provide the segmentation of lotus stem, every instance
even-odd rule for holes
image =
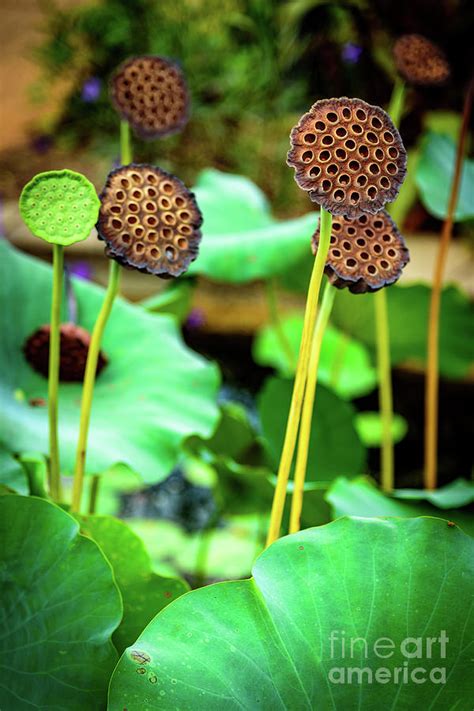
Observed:
[[[301,418],[300,430],[294,480],[294,485],[290,517],[289,533],[294,533],[300,530],[300,522],[303,503],[305,478],[306,474],[311,431],[312,420],[317,382],[317,377],[322,343],[336,294],[336,288],[327,282],[324,291],[320,309],[318,314],[311,346],[310,360]]]
[[[267,546],[274,542],[280,535],[281,524],[287,491],[287,486],[297,439],[300,418],[308,370],[311,343],[315,325],[319,295],[330,243],[332,220],[331,214],[321,208],[320,217],[320,240],[313,266],[307,298],[302,336],[292,396],[283,446],[281,455],[276,486],[273,501],[269,529],[267,536]]]
[[[102,306],[92,332],[85,371],[81,407],[78,443],[77,447],[71,507],[72,512],[80,512],[87,451],[87,444],[93,396],[97,366],[103,334],[113,306],[114,301],[119,289],[120,279],[120,265],[114,260],[110,259],[108,285]],[[131,150],[130,128],[128,122],[120,121],[120,151],[122,164],[128,164],[132,161]]]
[[[401,78],[397,78],[394,85],[389,105],[388,112],[395,126],[399,129],[405,103],[406,91],[406,84]]]
[[[464,102],[462,123],[458,139],[454,172],[446,217],[442,229],[434,271],[429,313],[427,348],[427,364],[425,394],[425,438],[424,487],[430,491],[437,487],[438,412],[439,408],[439,325],[443,276],[453,227],[454,214],[458,198],[461,179],[463,157],[465,149],[472,103],[474,81],[470,81]]]
[[[60,359],[60,341],[61,307],[63,284],[64,260],[64,246],[53,244],[53,273],[49,352],[48,395],[49,441],[49,489],[51,497],[56,501],[60,501],[62,497],[62,491],[60,473],[60,463],[58,437],[58,402]]]
[[[100,484],[101,477],[98,475],[94,475],[91,477],[91,481],[89,495],[89,500],[88,512],[91,516],[96,513],[97,502]]]
[[[381,481],[382,491],[391,492],[394,487],[394,450],[392,429],[393,415],[393,401],[391,375],[390,344],[387,299],[386,292],[383,287],[374,295],[375,307],[377,362],[379,389],[379,407],[381,415],[382,431],[381,456]]]

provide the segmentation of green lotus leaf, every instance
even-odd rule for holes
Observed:
[[[99,710],[104,708],[107,684],[118,656],[109,637],[120,622],[122,611],[120,595],[113,579],[112,569],[96,543],[80,535],[78,523],[67,513],[57,506],[43,499],[12,495],[0,497],[0,538],[2,542],[0,557],[1,622],[0,640],[0,707],[6,711],[25,711],[32,708],[70,711]]]
[[[29,494],[29,485],[25,470],[21,464],[4,446],[0,444],[0,484],[1,484],[20,494]]]
[[[20,197],[19,207],[22,218],[33,234],[52,244],[67,246],[86,239],[97,221],[100,202],[93,184],[81,174],[68,170],[40,172],[24,187]]]
[[[123,606],[123,616],[120,625],[114,633],[113,641],[119,653],[134,641],[151,619],[164,607],[189,589],[188,584],[179,579],[162,577],[153,572],[150,559],[142,541],[131,529],[118,519],[108,516],[81,516],[79,520],[81,525],[81,532],[85,533],[95,540],[112,566],[116,583],[122,596]]]
[[[204,217],[203,234],[199,258],[190,268],[189,273],[200,274],[219,281],[241,283],[256,279],[267,278],[293,268],[305,252],[311,253],[310,245],[311,236],[317,227],[318,213],[311,213],[299,218],[278,222],[271,215],[268,203],[261,190],[249,180],[241,176],[229,175],[209,168],[201,173],[193,189]]]
[[[391,352],[392,361],[394,365],[409,361],[423,365],[426,357],[427,325],[431,290],[428,286],[421,284],[407,286],[392,286],[386,291],[388,304]],[[441,374],[446,377],[461,378],[465,376],[474,362],[474,320],[472,316],[472,306],[467,295],[452,285],[443,289],[441,301],[439,358]],[[335,300],[331,317],[334,324],[349,335],[365,344],[374,354],[376,349],[374,318],[374,302],[372,294],[353,295],[346,290],[341,290]]]
[[[420,158],[416,170],[415,177],[423,204],[430,213],[440,219],[444,219],[447,213],[456,157],[456,142],[446,135],[429,132],[423,141]],[[463,163],[459,195],[454,214],[454,221],[464,221],[474,218],[474,202],[472,198],[474,191],[474,160],[465,159]]]
[[[379,412],[373,412],[367,411],[365,412],[360,412],[356,415],[355,422],[356,429],[361,440],[366,447],[378,447],[382,444],[383,425],[381,416]],[[392,439],[395,444],[401,441],[405,436],[408,430],[408,423],[401,415],[393,414],[391,430]]]
[[[333,518],[346,515],[370,517],[389,516],[409,517],[418,516],[441,516],[457,524],[468,534],[474,535],[474,506],[466,506],[461,509],[443,507],[441,512],[439,505],[433,505],[427,500],[416,501],[399,498],[396,490],[391,497],[383,493],[367,478],[361,477],[351,480],[341,477],[333,482],[326,494],[326,499],[333,509]],[[446,503],[449,498],[445,496]]]
[[[173,318],[165,315],[155,315],[119,299],[115,304],[104,335],[103,349],[110,361],[96,380],[87,457],[87,473],[100,473],[116,462],[125,463],[149,482],[157,482],[168,474],[176,462],[183,439],[195,433],[207,438],[213,432],[218,416],[216,397],[219,379],[217,368],[185,347]],[[24,255],[3,243],[0,247],[0,294],[2,329],[0,389],[3,408],[0,417],[0,439],[10,451],[35,450],[46,454],[48,450],[47,407],[36,405],[47,400],[47,380],[33,370],[23,356],[22,347],[27,337],[48,320],[51,271],[48,265]],[[81,395],[81,383],[61,383],[59,395],[59,432],[62,472],[67,473],[73,470],[77,440]],[[82,280],[73,280],[80,325],[91,332],[103,299],[104,289]]]
[[[333,390],[342,398],[349,399],[366,394],[376,388],[377,378],[376,371],[372,365],[370,354],[364,345],[329,324],[325,332],[321,351],[318,376],[320,382]],[[283,375],[291,375],[295,369],[290,365],[273,326],[267,325],[259,332],[253,345],[253,357],[258,364],[274,366]],[[293,355],[293,363],[297,362],[303,325],[303,316],[295,315],[282,320],[282,329]]]
[[[432,491],[431,490],[407,489],[399,489],[394,492],[394,496],[401,499],[408,500],[425,500],[440,509],[446,509],[463,507],[474,503],[474,482],[461,479],[457,479],[449,484]]]
[[[359,438],[354,425],[355,411],[351,404],[343,400],[322,385],[318,385],[316,397],[308,457],[307,481],[330,481],[338,476],[361,474],[365,468],[366,451]],[[271,464],[277,468],[284,438],[293,385],[291,380],[279,378],[270,378],[266,382],[259,400],[259,407],[264,443],[268,452]]]
[[[371,520],[347,518],[280,539],[256,560],[251,580],[222,583],[192,591],[162,611],[121,658],[112,677],[109,693],[109,711],[160,709],[220,710],[225,709],[299,710],[328,709],[419,709],[468,711],[472,705],[472,681],[469,674],[474,628],[472,597],[474,590],[474,541],[456,527],[432,518]]]

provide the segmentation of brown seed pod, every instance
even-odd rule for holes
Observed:
[[[375,215],[365,215],[352,219],[343,216],[333,217],[329,252],[325,270],[330,282],[338,288],[348,287],[351,292],[356,293],[372,292],[397,281],[404,267],[409,262],[409,253],[404,241],[394,222],[386,211],[382,210]],[[312,249],[315,254],[319,243],[319,227],[312,238]]]
[[[139,56],[131,59],[122,64],[113,76],[110,85],[111,99],[118,113],[129,122],[136,133],[146,139],[154,139],[174,133],[182,129],[189,117],[189,94],[183,74],[178,65],[165,58],[157,56]]]
[[[295,179],[300,188],[308,192],[311,199],[333,214],[356,217],[364,213],[374,214],[396,198],[406,173],[406,152],[399,133],[386,112],[359,99],[344,98],[317,101],[293,129],[290,136],[291,146],[287,160],[288,165],[295,168]]]
[[[91,335],[83,328],[71,323],[60,325],[60,366],[59,377],[61,382],[82,382],[84,376]],[[50,327],[49,324],[42,326],[27,339],[23,347],[23,351],[26,359],[37,372],[47,378],[49,369],[49,355]],[[100,351],[96,372],[97,376],[108,363],[106,356]]]
[[[435,85],[445,82],[450,74],[450,66],[442,50],[429,40],[421,35],[416,34],[402,35],[394,45],[393,51],[396,67],[401,76],[409,83],[420,85]]]
[[[101,204],[97,226],[99,238],[107,242],[106,254],[123,265],[165,278],[180,276],[197,257],[201,233],[202,216],[193,195],[179,179],[157,167],[145,164],[129,164],[109,173],[105,187],[100,196]]]

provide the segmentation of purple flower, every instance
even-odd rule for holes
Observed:
[[[205,323],[205,317],[204,312],[200,309],[192,309],[188,316],[186,321],[186,325],[190,330],[197,329],[201,328]]]
[[[70,275],[83,279],[88,280],[92,279],[92,269],[88,262],[84,261],[76,261],[68,264],[68,271]]]
[[[97,77],[91,77],[85,81],[82,87],[81,97],[83,101],[87,103],[91,103],[95,102],[99,98],[101,90],[102,84],[101,80]]]
[[[362,47],[351,42],[346,42],[343,47],[341,54],[343,61],[350,64],[354,64],[358,62],[362,51]]]

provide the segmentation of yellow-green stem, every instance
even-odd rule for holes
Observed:
[[[299,437],[290,517],[289,532],[294,533],[300,530],[300,522],[303,503],[304,489],[310,440],[312,420],[317,382],[317,378],[322,342],[337,290],[327,281],[318,315],[312,341],[307,380],[302,411]]]
[[[284,355],[287,362],[288,370],[290,373],[294,372],[295,366],[295,360],[290,343],[283,328],[282,322],[280,318],[277,299],[276,285],[274,279],[269,279],[266,283],[266,291],[268,308],[271,325],[273,326],[277,340]]]
[[[79,513],[81,502],[86,459],[87,442],[97,365],[102,337],[119,287],[120,273],[120,266],[116,261],[110,260],[108,285],[104,300],[92,333],[87,359],[83,388],[81,407],[79,431],[73,487],[71,510]]]
[[[396,127],[399,127],[403,112],[406,94],[406,83],[400,78],[396,79],[392,92],[388,112],[392,120]]]
[[[53,272],[52,295],[50,327],[48,390],[49,443],[49,489],[51,497],[56,501],[60,500],[62,496],[60,473],[60,463],[58,437],[58,403],[60,356],[60,341],[61,307],[63,284],[64,258],[64,248],[60,245],[53,245]]]
[[[131,163],[132,157],[130,127],[128,121],[121,121],[120,126],[120,148],[121,164],[124,165]]]
[[[321,208],[320,219],[320,234],[319,245],[313,267],[308,291],[302,336],[292,396],[278,473],[277,482],[274,495],[267,539],[267,547],[279,537],[286,496],[288,480],[295,449],[307,375],[311,342],[315,325],[318,301],[322,279],[329,249],[332,221],[332,215]]]
[[[384,491],[389,492],[394,489],[394,450],[392,433],[393,407],[390,356],[390,346],[386,289],[382,288],[374,294],[377,350],[377,363],[379,386],[379,409],[381,414],[382,432],[381,457],[381,486]]]

